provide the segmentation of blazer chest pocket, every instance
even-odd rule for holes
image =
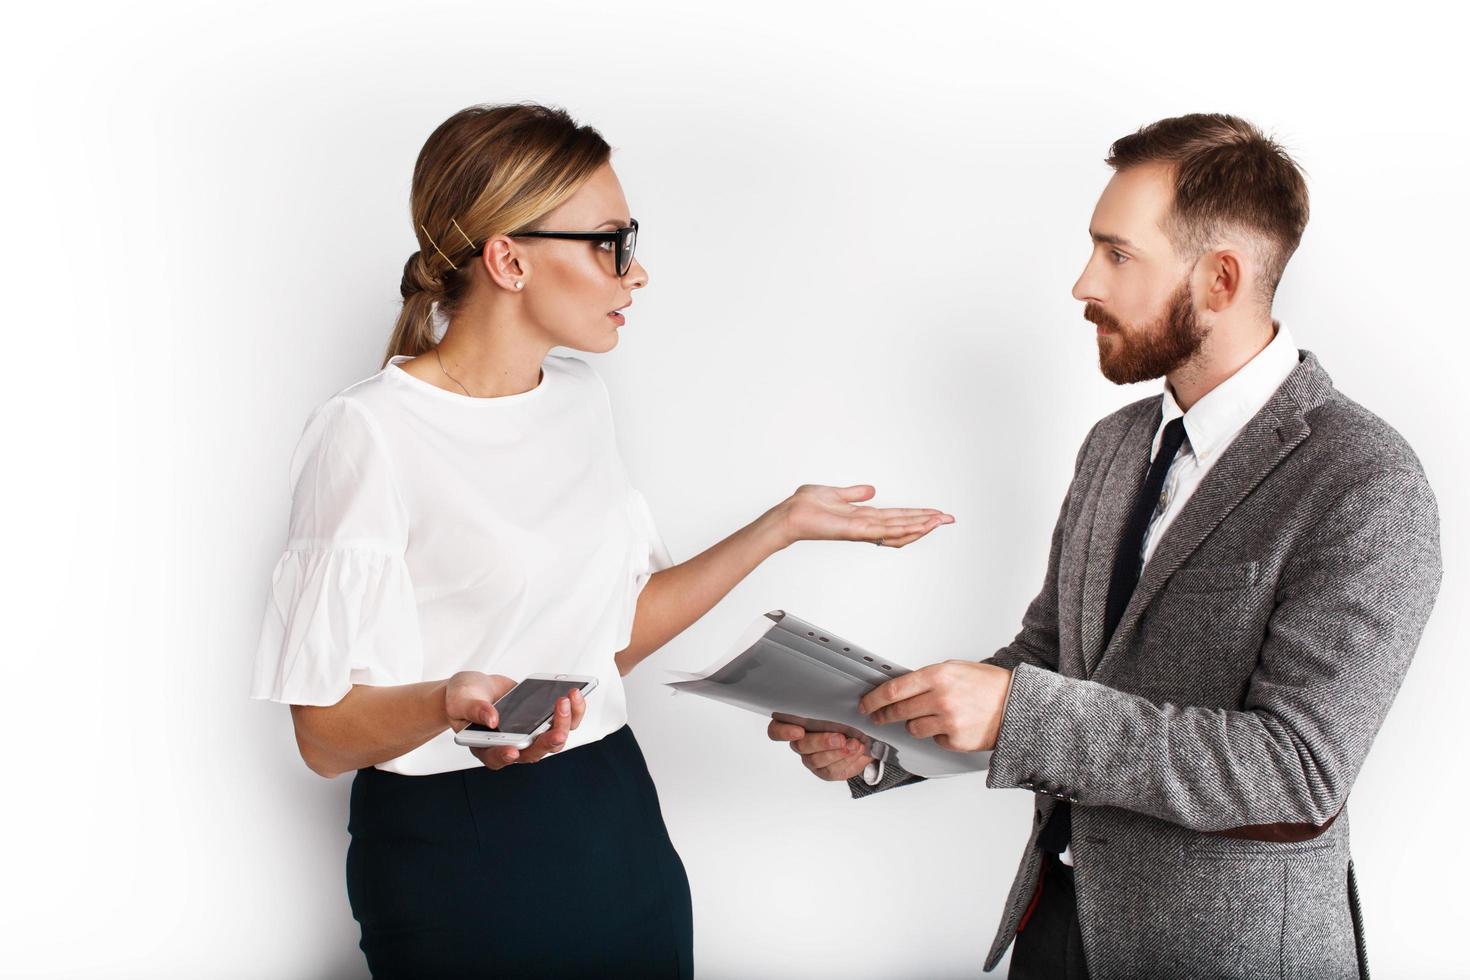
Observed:
[[[1176,593],[1200,593],[1238,590],[1255,584],[1259,577],[1259,564],[1256,560],[1248,562],[1221,564],[1183,568],[1176,570],[1168,580],[1165,591]]]

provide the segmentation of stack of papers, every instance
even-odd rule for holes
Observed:
[[[677,692],[693,693],[815,731],[835,731],[859,740],[876,760],[927,778],[987,770],[992,752],[956,752],[942,748],[931,739],[911,737],[902,721],[878,726],[857,711],[858,700],[876,686],[909,670],[779,609],[761,616],[740,638],[725,657],[700,674],[681,674],[667,685]]]

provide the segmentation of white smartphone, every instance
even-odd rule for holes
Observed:
[[[528,676],[494,703],[499,722],[494,728],[472,723],[457,733],[454,740],[457,744],[473,747],[511,747],[522,749],[529,747],[535,738],[550,728],[557,700],[574,688],[579,690],[585,699],[597,686],[597,678],[592,676],[564,674],[534,674]]]

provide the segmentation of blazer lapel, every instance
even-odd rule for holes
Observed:
[[[1268,402],[1246,426],[1215,463],[1165,533],[1147,564],[1114,634],[1088,678],[1095,679],[1107,663],[1132,642],[1142,613],[1179,567],[1197,550],[1210,534],[1310,433],[1304,410],[1324,401],[1330,381],[1309,352],[1303,360]]]
[[[1150,465],[1149,452],[1161,418],[1161,404],[1141,414],[1125,433],[1108,466],[1098,496],[1087,548],[1081,610],[1081,649],[1084,677],[1088,677],[1101,656],[1106,616],[1106,605],[1113,561],[1131,507]]]

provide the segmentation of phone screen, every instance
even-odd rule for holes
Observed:
[[[496,704],[500,724],[495,728],[473,723],[466,728],[472,731],[491,731],[518,734],[529,734],[547,720],[553,712],[556,700],[574,688],[581,689],[584,685],[578,682],[567,680],[526,679],[522,681]]]

